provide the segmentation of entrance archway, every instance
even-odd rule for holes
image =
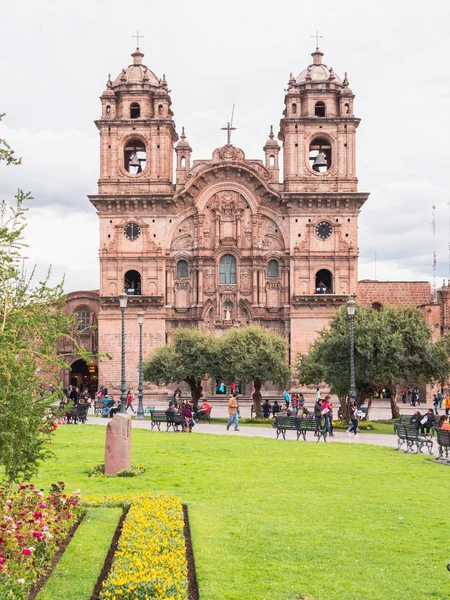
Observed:
[[[78,359],[71,365],[70,378],[70,385],[78,387],[80,391],[84,389],[87,389],[91,397],[94,397],[98,387],[98,368],[96,364],[92,362],[87,363],[82,359]]]

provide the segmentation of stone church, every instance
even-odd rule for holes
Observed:
[[[109,353],[113,359],[87,365],[80,360],[74,362],[71,374],[65,375],[65,383],[89,384],[93,390],[99,382],[116,391],[120,385],[121,314],[117,295],[125,291],[129,299],[125,310],[126,372],[128,386],[136,389],[139,335],[136,311],[144,309],[143,350],[146,357],[158,346],[170,341],[173,331],[182,327],[201,328],[222,336],[228,328],[257,324],[277,332],[289,341],[291,362],[298,351],[305,351],[338,308],[354,294],[363,302],[430,305],[431,317],[439,322],[439,308],[431,304],[430,285],[426,282],[387,283],[374,281],[358,283],[358,215],[369,194],[359,191],[356,167],[356,132],[361,120],[354,113],[354,97],[346,73],[343,79],[324,63],[318,47],[312,54],[312,62],[295,77],[291,73],[284,96],[281,118],[276,136],[272,128],[262,149],[264,158],[247,158],[243,150],[232,144],[232,124],[226,126],[227,144],[214,150],[210,158],[193,160],[193,151],[183,129],[177,132],[170,92],[165,76],[159,78],[143,63],[144,54],[136,47],[131,64],[108,82],[101,96],[101,116],[95,123],[100,135],[100,174],[97,194],[88,196],[99,217],[100,243],[100,290],[68,294],[67,310],[79,313],[81,339],[93,352]],[[88,325],[98,326],[93,330],[81,331]]]

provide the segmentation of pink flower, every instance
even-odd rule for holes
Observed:
[[[68,514],[67,515],[67,519],[70,519],[72,516],[72,514],[70,513]]]
[[[40,502],[39,507],[43,509],[47,507],[46,506],[45,503],[41,503]]]
[[[25,579],[21,578],[17,580],[17,583],[22,584],[23,584],[25,583]]]
[[[25,548],[22,550],[22,554],[28,556],[30,556],[32,554],[32,550],[27,548]]]

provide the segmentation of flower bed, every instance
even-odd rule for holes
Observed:
[[[188,596],[188,571],[184,535],[184,521],[181,501],[177,498],[161,494],[154,496],[145,493],[135,496],[125,495],[87,501],[90,505],[108,504],[130,506],[114,558],[111,570],[103,585],[100,595],[101,600],[140,600],[159,599],[186,600]]]
[[[8,598],[19,600],[27,598],[31,588],[50,565],[59,546],[81,514],[81,504],[78,494],[65,495],[63,481],[51,486],[51,491],[47,496],[31,484],[20,486],[17,491],[8,497],[6,488],[0,488],[0,598]]]
[[[105,474],[105,466],[103,462],[94,466],[92,470],[89,473],[89,477],[135,477],[140,475],[145,472],[145,467],[142,465],[137,465],[133,467],[129,470],[121,470],[116,473],[112,474]]]

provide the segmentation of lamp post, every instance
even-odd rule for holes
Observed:
[[[346,304],[350,327],[350,394],[349,392],[350,399],[356,399],[355,378],[354,348],[354,319],[356,308],[356,303],[353,299],[349,299]]]
[[[120,408],[120,413],[126,413],[126,392],[125,369],[125,309],[127,305],[128,295],[124,292],[118,295],[121,312],[121,378],[121,390],[120,399],[121,403]]]
[[[137,311],[137,318],[139,326],[139,372],[138,395],[138,406],[136,418],[138,420],[144,420],[145,418],[143,406],[143,367],[142,344],[142,331],[144,319],[145,311]]]

